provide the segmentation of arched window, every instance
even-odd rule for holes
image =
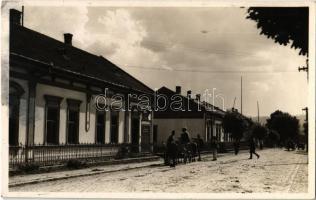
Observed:
[[[19,143],[19,115],[20,99],[24,92],[24,89],[17,83],[13,81],[10,81],[9,84],[9,145],[12,146],[17,146]]]

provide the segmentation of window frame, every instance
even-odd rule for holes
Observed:
[[[104,111],[96,110],[95,117],[95,143],[98,144],[105,144],[106,130],[106,111]],[[103,141],[101,142],[102,143],[98,142],[98,115],[100,115],[101,113],[104,117],[103,126],[104,131],[103,136]]]
[[[60,129],[60,106],[61,102],[63,99],[62,97],[50,95],[44,95],[45,102],[45,106],[44,125],[44,142],[43,140],[44,145],[48,145],[53,144],[55,143],[48,143],[47,138],[47,125],[48,119],[47,121],[48,113],[48,109],[52,108],[57,109],[57,131],[56,135],[58,143],[54,145],[59,145]]]
[[[119,117],[119,113],[120,115],[119,111],[113,110],[111,110],[110,117],[110,144],[118,144],[119,142],[119,119],[120,121]],[[114,112],[117,118],[117,119],[116,122],[117,120],[116,126],[117,124],[116,130],[116,134],[115,132],[116,136],[115,137],[116,141],[112,141],[113,127],[112,122],[113,124],[113,121],[112,119]]]
[[[80,106],[82,102],[81,100],[74,99],[68,98],[66,99],[67,103],[67,113],[66,130],[66,144],[79,144],[80,142],[79,133],[80,115]],[[75,124],[76,128],[76,134],[75,132],[76,141],[72,143],[69,142],[69,115],[70,111],[74,111],[77,112],[77,124]]]

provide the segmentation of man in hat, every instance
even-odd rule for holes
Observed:
[[[182,132],[180,137],[181,143],[182,144],[186,145],[186,144],[190,143],[190,140],[189,135],[186,128],[182,128]]]

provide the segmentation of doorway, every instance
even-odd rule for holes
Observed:
[[[131,135],[132,151],[135,152],[139,152],[139,139],[140,123],[140,117],[138,112],[132,112],[131,121]]]

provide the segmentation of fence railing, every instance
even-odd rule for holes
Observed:
[[[98,160],[114,158],[122,151],[123,147],[130,149],[135,149],[135,145],[127,144],[69,144],[65,145],[44,145],[22,146],[9,146],[9,167],[12,168],[27,163],[32,163],[42,165],[40,166],[54,165],[63,163],[73,159],[83,159],[88,161],[98,159]],[[146,152],[150,152],[150,145],[141,145],[141,151],[135,152],[136,153]]]

